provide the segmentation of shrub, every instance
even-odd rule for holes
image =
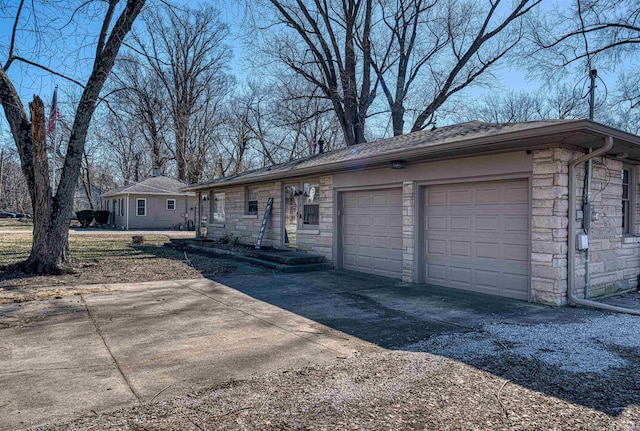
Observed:
[[[110,213],[111,212],[102,210],[98,210],[93,212],[93,216],[97,224],[102,225],[104,225],[108,223]]]
[[[82,210],[76,212],[76,215],[81,225],[81,227],[88,227],[91,223],[92,222],[94,217],[94,213],[93,210]]]

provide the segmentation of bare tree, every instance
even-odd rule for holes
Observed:
[[[15,25],[11,34],[4,67],[0,72],[0,99],[20,157],[22,170],[28,185],[34,209],[34,225],[32,249],[28,260],[18,266],[26,272],[39,273],[60,273],[67,258],[69,219],[73,206],[73,198],[78,182],[88,129],[102,89],[125,37],[130,31],[134,21],[143,7],[145,0],[127,0],[122,6],[119,0],[110,0],[106,2],[97,2],[103,14],[100,32],[95,38],[94,55],[90,74],[86,79],[76,112],[68,143],[62,172],[55,195],[52,197],[52,186],[50,182],[45,139],[45,109],[42,101],[37,95],[29,105],[30,115],[26,112],[18,91],[8,73],[14,63],[20,62],[38,65],[37,59],[31,60],[19,54],[16,48],[23,41],[19,39],[20,33],[15,30],[23,23],[26,2],[21,2],[15,10]],[[71,21],[82,15],[83,10],[95,2],[83,2],[77,9],[67,7],[72,12]],[[41,65],[44,69],[54,73],[51,69]]]
[[[226,70],[230,56],[230,50],[224,43],[228,33],[228,27],[219,20],[219,12],[211,7],[192,9],[176,9],[166,6],[150,11],[144,15],[144,32],[136,32],[128,55],[138,55],[142,65],[154,74],[162,88],[164,97],[156,100],[167,104],[172,123],[174,142],[169,148],[176,163],[178,180],[191,182],[198,181],[201,177],[204,164],[201,134],[194,125],[198,115],[214,116],[220,101],[227,93],[232,81]],[[209,109],[206,113],[201,110],[205,108]]]
[[[275,23],[277,27],[277,34],[263,34],[266,39],[263,47],[293,71],[321,90],[324,97],[330,101],[338,119],[347,145],[352,145],[365,142],[365,125],[369,108],[375,97],[376,82],[372,80],[370,33],[372,22],[373,0],[345,0],[341,2],[329,2],[321,0],[306,2],[299,0],[267,0],[263,2],[252,3],[257,23]]]
[[[553,119],[562,119],[583,118],[588,109],[586,100],[581,93],[577,93],[578,89],[573,89],[563,85],[552,88],[545,88],[535,92],[516,92],[512,91],[504,93],[489,93],[476,102],[466,101],[466,109],[454,117],[456,121],[466,121],[477,120],[496,123],[506,123]]]
[[[165,96],[160,79],[153,71],[143,67],[137,56],[130,54],[117,59],[111,85],[112,93],[110,100],[110,107],[114,116],[111,118],[138,129],[137,138],[144,140],[149,150],[152,167],[164,172],[168,157],[168,146],[167,137],[170,131],[168,106],[165,102]]]
[[[97,139],[106,144],[107,152],[105,158],[113,163],[124,184],[140,181],[148,169],[151,168],[148,158],[148,148],[144,145],[144,141],[139,128],[130,126],[129,123],[122,121],[122,118],[116,118],[115,114],[111,113],[104,120],[100,128],[95,132]]]
[[[0,181],[2,189],[0,193],[0,208],[16,211],[23,209],[28,212],[32,212],[32,208],[27,185],[25,178],[21,171],[20,162],[16,149],[6,148],[2,148],[4,157],[3,159],[1,176]]]
[[[639,10],[637,1],[633,0],[572,0],[570,7],[537,19],[531,25],[532,40],[536,48],[531,54],[533,61],[529,61],[529,68],[532,75],[552,80],[565,77],[569,71],[583,77],[593,68],[610,72],[620,71],[615,99],[609,102],[622,105],[618,107],[608,106],[620,114],[627,110],[626,118],[632,118],[637,115],[633,110],[640,110],[640,86],[639,71],[640,37]],[[604,111],[601,116],[604,121],[613,120],[608,112]]]

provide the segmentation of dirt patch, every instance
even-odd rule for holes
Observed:
[[[640,426],[639,389],[632,384],[616,385],[622,381],[611,381],[606,389],[613,392],[602,398],[593,377],[561,373],[554,369],[531,368],[532,361],[517,357],[504,357],[494,364],[494,373],[460,362],[426,353],[390,352],[363,355],[333,364],[275,373],[256,379],[241,381],[167,401],[154,403],[79,420],[69,424],[39,428],[45,430],[87,430],[91,429],[156,430],[212,429],[221,430],[418,430],[538,430],[543,429],[566,430],[637,430]],[[594,394],[588,403],[581,403],[580,396]],[[497,368],[509,369],[509,377],[499,374]],[[618,404],[612,409],[607,402],[613,398]],[[621,374],[612,377],[619,380],[625,377]]]
[[[235,267],[231,261],[186,252],[162,246],[169,239],[169,235],[145,235],[145,243],[141,245],[132,244],[131,235],[118,235],[110,236],[96,235],[70,236],[70,245],[75,273],[56,276],[32,276],[17,272],[0,271],[0,303],[19,302],[83,293],[102,291],[105,287],[86,287],[92,285],[187,279],[224,275],[233,271]],[[0,236],[0,247],[8,251],[0,260],[4,264],[11,264],[27,258],[30,247],[30,234],[10,234]]]

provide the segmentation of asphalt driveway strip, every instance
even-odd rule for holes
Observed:
[[[463,363],[518,385],[615,416],[629,406],[640,406],[640,336],[640,318],[573,308],[553,308],[517,301],[425,285],[406,284],[392,279],[344,271],[284,274],[242,265],[234,273],[211,280],[181,280],[133,285],[114,285],[116,291],[21,304],[0,306],[0,430],[10,430],[91,415],[129,406],[139,406],[196,391],[283,370],[322,366],[354,359],[353,355],[386,352],[385,362],[395,350],[403,362],[411,352],[424,352]]]

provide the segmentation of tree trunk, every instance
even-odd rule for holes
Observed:
[[[34,100],[29,105],[32,123],[31,129],[33,156],[33,182],[30,188],[30,192],[34,210],[33,219],[34,224],[32,249],[29,258],[25,262],[18,264],[18,268],[29,273],[44,274],[59,274],[66,271],[60,266],[67,261],[66,251],[67,247],[69,224],[67,219],[62,213],[67,214],[59,208],[53,208],[52,190],[50,183],[45,136],[45,123],[44,104],[38,96],[34,96]]]

